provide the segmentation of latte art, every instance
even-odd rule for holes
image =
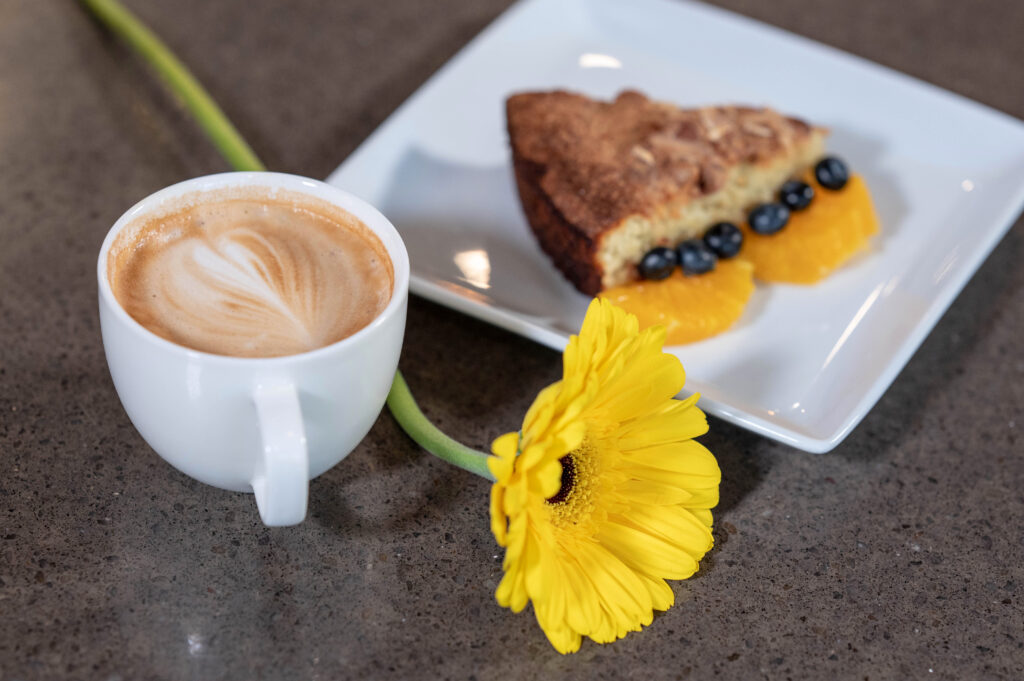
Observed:
[[[339,341],[367,325],[385,308],[392,294],[393,276],[390,260],[378,239],[354,217],[327,206],[311,205],[312,199],[304,198],[300,202],[256,197],[201,203],[124,232],[111,254],[111,282],[118,301],[133,318],[157,335],[191,348],[217,354],[248,357],[282,356],[309,351]]]

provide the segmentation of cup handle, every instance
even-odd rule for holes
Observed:
[[[298,395],[294,384],[257,384],[253,397],[256,406],[263,447],[263,467],[251,482],[261,520],[268,526],[285,526],[299,524],[306,516],[308,493],[308,450]]]

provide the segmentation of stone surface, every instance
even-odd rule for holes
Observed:
[[[94,258],[107,227],[134,201],[177,180],[224,169],[226,165],[143,68],[71,3],[1,0],[0,5],[0,652],[0,679],[297,678],[708,678],[735,679],[1024,678],[1024,414],[1024,231],[1018,222],[954,304],[899,378],[849,440],[828,456],[805,455],[715,420],[704,442],[719,456],[724,474],[714,550],[697,579],[674,584],[678,603],[643,632],[606,647],[587,642],[574,657],[554,654],[529,612],[514,616],[493,602],[501,558],[487,527],[487,484],[434,460],[411,443],[386,414],[347,461],[312,483],[310,517],[297,529],[265,529],[249,496],[208,488],[174,471],[147,448],[126,418],[107,375],[96,318]],[[191,65],[271,168],[323,177],[436,69],[504,8],[502,0],[221,2],[132,0],[128,3]],[[883,63],[1022,117],[1024,5],[1019,2],[723,0],[723,5]],[[465,443],[480,447],[517,424],[536,392],[559,375],[558,354],[455,313],[414,298],[402,365],[427,414]]]

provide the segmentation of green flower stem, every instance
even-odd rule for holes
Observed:
[[[192,75],[159,38],[116,0],[80,0],[107,27],[122,38],[142,56],[158,73],[172,92],[179,96],[213,143],[234,169],[242,171],[264,171],[265,167],[215,102]]]
[[[490,455],[467,447],[447,436],[429,421],[418,407],[401,373],[397,372],[387,399],[387,404],[396,420],[409,436],[428,451],[447,462],[492,481],[494,477],[487,465]]]
[[[210,139],[234,169],[240,171],[265,171],[265,167],[216,103],[188,70],[163,43],[159,38],[116,0],[80,0],[83,4],[104,25],[127,42],[163,79],[170,90],[181,99]],[[442,433],[420,411],[400,372],[397,372],[386,402],[396,420],[411,438],[432,454],[452,464],[490,480],[494,479],[487,466],[489,455],[464,446]]]

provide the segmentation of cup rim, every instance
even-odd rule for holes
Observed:
[[[189,357],[226,365],[255,364],[266,367],[297,362],[312,361],[356,344],[371,334],[404,307],[408,294],[410,266],[405,244],[397,230],[387,217],[368,202],[342,189],[318,180],[298,175],[265,171],[235,171],[200,176],[176,183],[151,194],[137,202],[117,219],[104,238],[97,261],[97,274],[100,299],[121,322],[134,333],[170,352]],[[230,187],[257,187],[301,193],[327,202],[357,217],[380,239],[392,263],[394,274],[394,281],[391,298],[383,310],[368,324],[351,335],[328,345],[297,354],[269,357],[241,357],[217,354],[190,348],[157,335],[135,320],[116,299],[107,276],[108,254],[117,235],[140,216],[157,208],[167,202],[189,194],[215,191]]]

